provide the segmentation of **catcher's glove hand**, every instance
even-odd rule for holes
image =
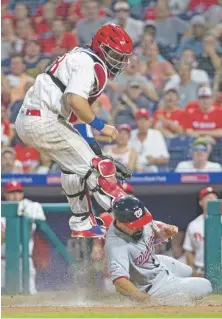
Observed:
[[[128,179],[130,179],[132,175],[132,171],[125,166],[125,165],[121,163],[117,160],[113,159],[111,156],[107,156],[103,155],[102,158],[105,159],[110,159],[114,164],[116,168],[117,174],[116,172],[116,177],[117,179],[122,181]]]

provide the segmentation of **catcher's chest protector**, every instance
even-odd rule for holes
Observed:
[[[81,48],[80,50],[88,54],[93,59],[94,63],[95,82],[93,91],[91,92],[90,93],[88,100],[89,104],[92,105],[101,94],[105,88],[107,81],[107,74],[106,67],[102,60],[97,56],[95,54],[90,48]],[[69,120],[70,123],[74,123],[77,119],[76,115],[72,112],[72,113]]]

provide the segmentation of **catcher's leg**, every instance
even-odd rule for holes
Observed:
[[[97,187],[100,182],[105,183],[104,179],[99,177],[101,174],[95,167],[91,172],[91,165],[94,158],[95,154],[83,138],[77,131],[76,131],[63,119],[54,115],[54,114],[48,110],[46,116],[43,111],[41,117],[36,117],[26,116],[26,112],[22,109],[19,114],[16,121],[16,129],[19,136],[24,142],[37,148],[41,153],[42,151],[57,163],[58,163],[63,170],[77,175],[80,178],[79,183],[82,177],[85,179],[90,190],[94,190],[94,195],[99,204],[107,211],[111,208],[112,200],[117,194],[119,191],[114,192],[115,187],[118,190],[116,179],[112,176],[111,180],[106,183],[111,185],[103,185],[107,190],[107,192],[100,193],[100,189],[96,190]],[[81,226],[84,230],[92,228],[93,224],[89,223],[90,219],[88,215],[85,220],[80,214],[81,213],[86,213],[85,208],[80,210],[78,214],[78,208],[73,207],[73,213],[81,216],[79,217],[74,215],[76,224],[78,224],[78,231],[81,231]],[[103,175],[110,176],[109,171],[113,169],[113,165],[107,163],[106,172],[102,172]],[[78,192],[78,188],[76,188],[76,183],[73,183],[73,187],[74,193]],[[65,190],[69,195],[67,188],[67,192],[65,187],[69,187],[67,181],[67,185],[63,186]],[[110,190],[113,194],[112,196],[108,195]],[[73,219],[72,228],[74,224],[74,220]],[[85,221],[88,217],[89,221]]]
[[[67,172],[67,173],[62,172],[61,179],[62,187],[65,192],[73,214],[69,221],[69,225],[72,232],[72,237],[86,237],[99,238],[104,237],[105,227],[102,227],[102,225],[97,225],[97,221],[92,213],[91,208],[91,202],[88,194],[88,190],[86,188],[85,181],[80,177],[76,174],[71,174]]]

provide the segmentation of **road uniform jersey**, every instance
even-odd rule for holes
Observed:
[[[118,279],[125,278],[131,281],[139,290],[152,296],[158,298],[158,303],[165,305],[185,305],[201,299],[205,297],[212,292],[212,288],[210,282],[203,278],[190,278],[192,271],[190,267],[170,257],[162,255],[156,256],[154,250],[154,234],[151,222],[144,227],[143,235],[141,239],[136,242],[133,238],[119,230],[114,224],[110,226],[106,236],[105,251],[107,262],[108,273],[114,284]]]
[[[161,265],[158,259],[155,255],[154,242],[154,233],[150,223],[144,227],[143,235],[141,239],[138,241],[133,240],[130,236],[120,231],[115,225],[111,225],[107,233],[105,246],[105,250],[107,258],[107,263],[108,273],[113,282],[120,278],[126,278],[133,282],[136,287],[142,291],[147,291],[158,275],[166,269],[164,265]]]

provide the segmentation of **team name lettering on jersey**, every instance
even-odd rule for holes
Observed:
[[[193,123],[193,127],[196,129],[215,129],[216,127],[216,123],[214,122],[200,122],[194,121]]]
[[[153,249],[154,239],[154,238],[152,235],[146,242],[145,240],[145,244],[146,248],[145,251],[141,251],[140,255],[133,260],[136,266],[140,266],[143,265],[148,262],[149,259]]]
[[[194,239],[197,241],[203,241],[204,239],[204,238],[201,233],[195,232],[193,235]]]

